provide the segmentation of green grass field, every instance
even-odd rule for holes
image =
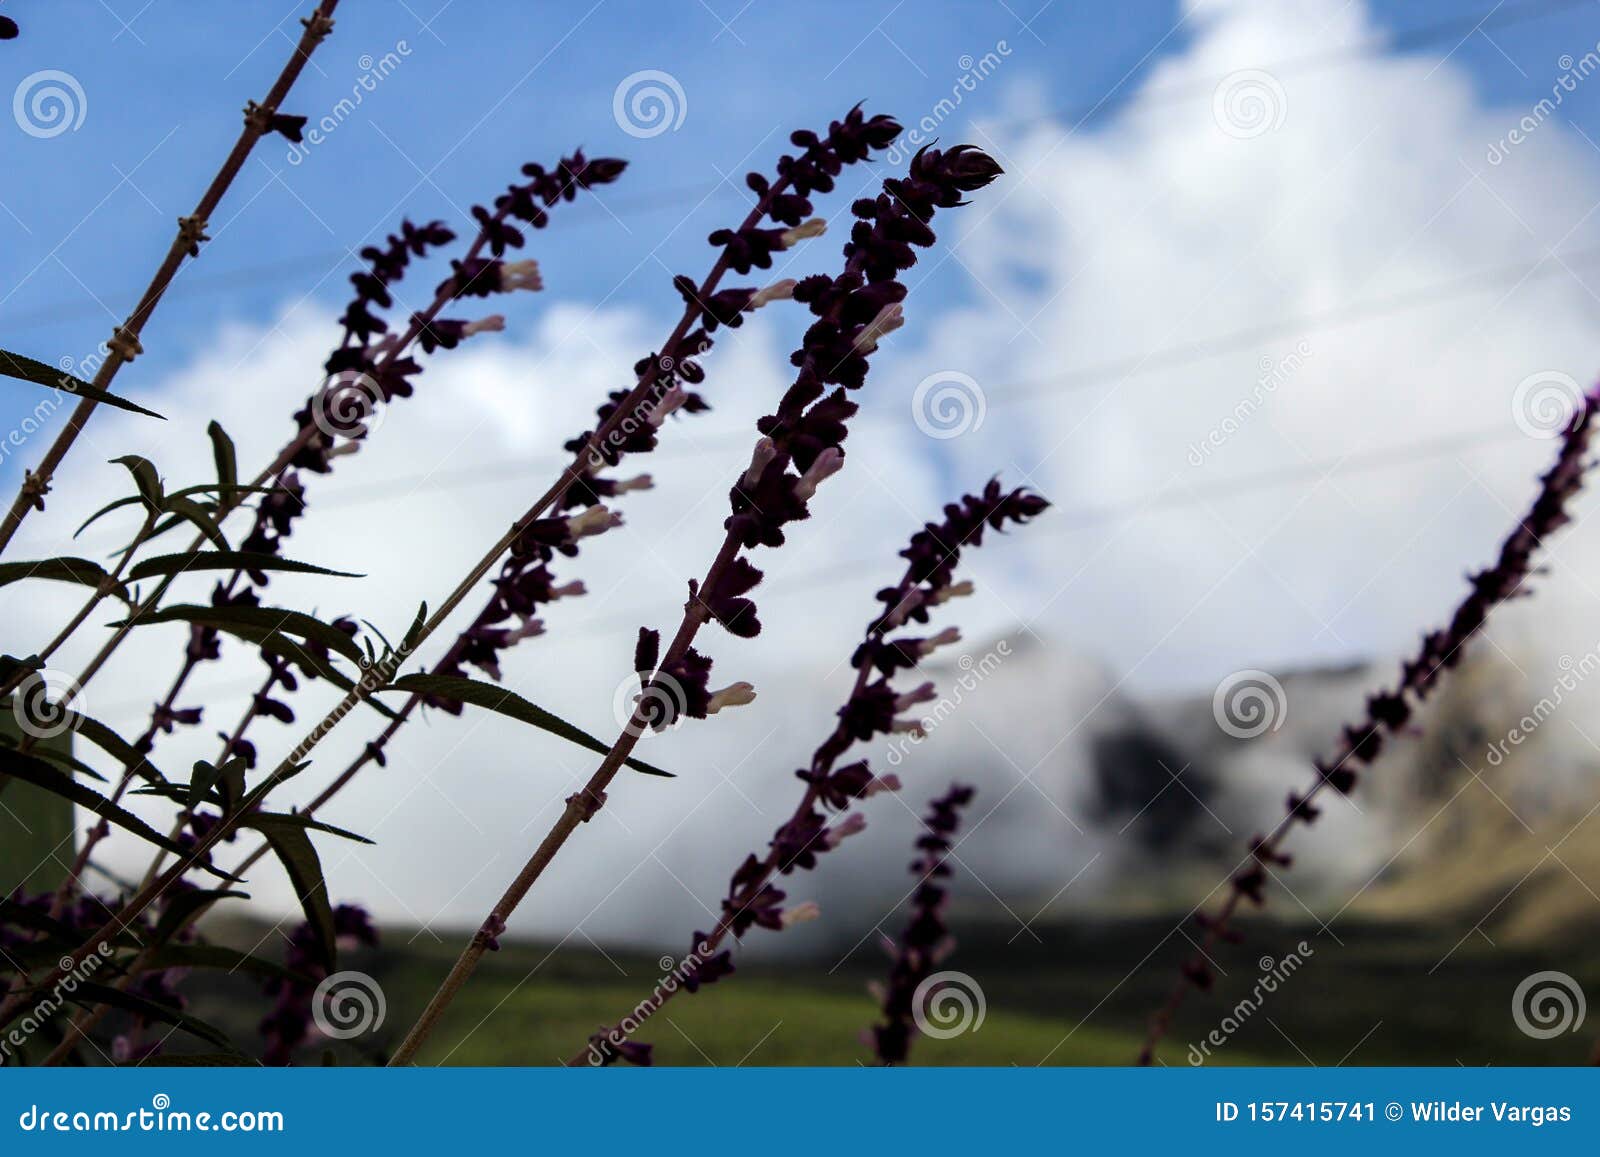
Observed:
[[[1600,989],[1600,963],[1584,938],[1538,950],[1492,947],[1466,927],[1343,923],[1327,931],[1261,921],[1217,962],[1227,971],[1216,993],[1191,995],[1161,1056],[1165,1064],[1188,1065],[1189,1046],[1226,1027],[1227,1039],[1205,1062],[1225,1065],[1582,1064],[1600,1023],[1550,1040],[1535,1039],[1520,1031],[1511,1014],[1512,993],[1524,976],[1553,967],[1572,973],[1591,993]],[[918,1039],[911,1060],[925,1065],[1111,1065],[1132,1063],[1146,1019],[1165,993],[1188,946],[1165,919],[1040,925],[1038,944],[1000,927],[959,927],[960,946],[944,967],[970,973],[983,988],[987,1010],[982,1027],[947,1040]],[[696,994],[679,994],[641,1033],[663,1065],[853,1065],[870,1060],[859,1038],[877,1014],[866,985],[880,976],[878,953],[861,952],[830,973],[834,962],[746,960],[735,975]],[[649,992],[661,974],[657,958],[510,942],[488,958],[451,1009],[420,1058],[424,1064],[475,1065],[553,1064],[580,1051],[595,1028],[615,1022]],[[389,1009],[379,1034],[332,1048],[337,1064],[380,1061],[413,1020],[454,958],[455,942],[405,945],[406,932],[394,930],[378,953],[352,955],[342,966],[367,971],[381,984]],[[247,982],[237,980],[202,997],[195,1010],[250,1044],[262,1004]],[[1298,971],[1229,1029],[1224,1024],[1259,977],[1263,956],[1279,958],[1303,938],[1312,950]],[[307,1050],[303,1064],[322,1060],[321,1046]]]

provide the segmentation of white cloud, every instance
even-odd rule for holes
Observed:
[[[708,640],[724,679],[750,678],[763,692],[755,707],[647,744],[645,754],[684,773],[676,784],[625,779],[533,897],[516,930],[617,937],[702,927],[736,858],[761,846],[794,794],[789,773],[822,735],[844,686],[840,669],[905,536],[954,492],[999,471],[1054,498],[1058,515],[972,558],[981,593],[955,616],[976,639],[1026,622],[1063,657],[1004,680],[920,753],[912,809],[954,773],[980,780],[997,811],[971,841],[972,862],[997,891],[1054,893],[1101,845],[1062,820],[1082,791],[1087,727],[1061,740],[1093,703],[1118,691],[1202,685],[1240,667],[1398,653],[1460,597],[1462,569],[1487,562],[1553,445],[1523,438],[1387,469],[1173,504],[1193,488],[1485,428],[1516,431],[1509,400],[1518,381],[1544,369],[1591,378],[1593,292],[1565,270],[1371,319],[1288,332],[1224,354],[1055,389],[1063,373],[1356,303],[1380,300],[1592,242],[1600,182],[1588,145],[1551,122],[1497,167],[1484,154],[1522,110],[1485,110],[1458,66],[1435,57],[1367,55],[1333,68],[1279,68],[1282,122],[1254,137],[1222,131],[1208,94],[1219,77],[1366,41],[1373,29],[1359,4],[1302,1],[1192,5],[1188,46],[1163,59],[1127,105],[1090,129],[1051,124],[973,126],[1010,172],[946,230],[973,279],[967,303],[932,315],[910,302],[911,325],[887,349],[844,471],[789,549],[760,559],[771,577],[760,641]],[[274,582],[275,597],[360,613],[398,630],[422,597],[436,602],[470,558],[522,509],[538,470],[487,471],[512,458],[554,466],[553,449],[659,340],[662,319],[574,305],[546,308],[511,337],[442,356],[361,455],[314,489],[295,555],[370,572],[359,586]],[[386,917],[475,922],[527,853],[591,761],[502,720],[471,717],[413,725],[387,770],[371,769],[329,815],[380,840],[377,849],[329,852],[334,894],[362,898]],[[506,671],[511,686],[601,732],[640,622],[665,627],[720,532],[724,490],[746,452],[737,434],[777,396],[795,320],[764,322],[723,339],[710,361],[716,415],[673,427],[674,451],[647,463],[661,487],[628,503],[629,526],[562,570],[588,582],[592,596],[551,611],[551,636],[521,648]],[[205,471],[204,420],[219,416],[254,462],[274,449],[332,330],[302,311],[267,333],[228,331],[162,392],[170,427],[99,418],[45,518],[29,525],[34,555],[56,548],[43,534],[121,482],[94,461],[142,444],[176,478]],[[1559,561],[1535,603],[1513,617],[1520,655],[1598,636],[1595,532],[1581,529],[1558,544]],[[912,387],[928,373],[969,373],[989,394],[983,428],[954,440],[929,440],[908,418]],[[129,650],[90,691],[130,731],[170,667],[155,647]],[[889,873],[904,857],[911,816],[892,801],[875,801],[876,831],[839,854]],[[1299,341],[1302,361],[1199,467],[1188,454]],[[211,725],[235,716],[252,666],[236,657],[195,684]],[[352,719],[325,744],[309,782],[357,750],[370,724]],[[1141,506],[1161,494],[1147,514],[1073,525],[1069,511]],[[1012,92],[1010,114],[1041,116],[1037,92],[1024,81]],[[26,619],[54,623],[70,601],[56,596],[29,604]],[[171,769],[208,750],[190,737],[162,757]],[[266,878],[254,890],[282,905],[283,886]],[[267,723],[257,741],[299,734]]]

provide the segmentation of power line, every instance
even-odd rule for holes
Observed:
[[[1446,436],[1407,446],[1392,446],[1365,452],[1329,457],[1239,477],[1175,489],[1170,486],[1152,494],[1115,504],[1073,508],[1055,507],[1046,521],[1029,529],[1029,539],[1061,536],[1108,523],[1134,520],[1148,514],[1246,496],[1297,482],[1367,474],[1433,460],[1488,446],[1529,440],[1525,434],[1496,427]],[[859,582],[887,559],[881,554],[837,561],[802,572],[784,574],[762,588],[762,599],[794,597],[820,586],[846,581]],[[609,613],[570,626],[575,631],[606,633],[631,631],[663,609],[659,604]],[[206,688],[207,694],[245,689],[260,683],[257,676],[222,682]],[[106,712],[142,707],[144,700],[115,703]]]
[[[983,390],[985,405],[1004,406],[1048,394],[1081,389],[1133,375],[1168,370],[1252,348],[1263,342],[1385,316],[1499,288],[1568,272],[1568,266],[1600,265],[1600,246],[1575,252],[1552,264],[1548,259],[1484,269],[1421,288],[1248,327],[1214,337],[1167,346],[1142,355],[1129,355],[1057,374],[1003,384]],[[321,506],[357,505],[392,498],[397,489],[446,490],[552,472],[568,460],[542,456],[534,459],[520,458],[460,470],[427,472],[358,484],[329,492],[315,501]],[[656,451],[653,460],[669,460],[748,444],[752,435],[743,431],[733,431]],[[884,420],[881,412],[863,411],[858,420]]]

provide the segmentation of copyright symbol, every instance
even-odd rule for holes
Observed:
[[[1401,1120],[1404,1111],[1402,1106],[1398,1103],[1394,1102],[1390,1102],[1385,1109],[1386,1117],[1392,1122],[1397,1122]]]

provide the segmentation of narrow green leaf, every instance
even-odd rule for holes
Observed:
[[[227,898],[249,899],[249,894],[240,891],[188,889],[164,898],[161,913],[149,938],[152,945],[163,945],[186,925],[195,912]]]
[[[609,752],[610,746],[572,724],[503,687],[466,678],[420,673],[412,673],[395,680],[387,689],[452,699],[502,714],[554,734],[590,751],[603,755]],[[625,765],[636,771],[656,776],[673,777],[671,773],[639,760],[631,759],[624,760]]]
[[[37,742],[29,750],[28,754],[48,762],[64,770],[104,783],[108,780],[100,772],[72,756],[68,750],[47,742]],[[0,732],[0,747],[12,749],[16,749],[17,743],[9,733]]]
[[[220,494],[227,498],[237,486],[238,480],[236,448],[232,439],[217,421],[213,420],[207,425],[207,433],[212,443]]]
[[[307,918],[316,940],[321,962],[330,973],[336,969],[335,925],[319,858],[304,824],[288,822],[285,816],[257,812],[246,815],[240,824],[260,830],[283,865]]]
[[[259,552],[218,550],[189,552],[152,557],[137,563],[127,574],[129,581],[137,581],[151,577],[202,571],[235,570],[315,574],[334,577],[366,577],[359,574],[335,570]],[[20,567],[31,564],[5,564]],[[4,574],[5,566],[0,566],[0,575]]]
[[[161,784],[167,782],[164,774],[151,763],[147,755],[141,752],[108,726],[92,717],[69,709],[69,729],[95,745],[113,757],[123,769],[132,768],[136,775],[152,783]]]
[[[171,853],[181,856],[187,851],[136,816],[82,785],[46,762],[11,748],[0,747],[0,771],[15,778],[69,799],[74,803],[96,813],[104,819]]]
[[[0,349],[0,375],[63,391],[121,409],[160,419],[161,415],[97,387],[64,371],[20,354]]]
[[[41,561],[0,563],[0,587],[28,579],[52,580],[77,584],[97,589],[109,576],[102,566],[92,561],[76,557],[62,556]],[[115,592],[119,597],[127,599],[126,589],[119,584]]]
[[[298,812],[288,813],[256,813],[267,818],[272,822],[326,833],[367,845],[374,845],[375,841],[343,828],[335,826]]]
[[[199,1038],[225,1049],[235,1051],[228,1036],[219,1029],[200,1019],[173,1007],[109,986],[81,980],[70,993],[63,986],[62,993],[68,1000],[87,1008],[102,1004],[134,1013],[146,1019],[173,1025]]]
[[[204,537],[221,551],[230,551],[231,548],[211,512],[201,505],[191,499],[174,496],[165,499],[164,511],[188,521],[198,529]]]
[[[91,525],[105,515],[126,506],[140,504],[145,501],[141,495],[123,497],[113,501],[94,513],[81,524],[73,534],[74,539]]]
[[[147,459],[137,455],[126,455],[111,460],[113,464],[123,465],[133,477],[140,497],[146,505],[155,511],[162,511],[164,492],[157,468]]]
[[[181,944],[171,943],[153,952],[145,967],[154,970],[176,967],[225,970],[230,973],[240,972],[273,979],[284,980],[313,990],[317,983],[316,979],[261,957],[223,946],[208,944]]]
[[[318,643],[356,663],[360,663],[363,653],[350,635],[307,614],[276,607],[216,607],[188,604],[179,604],[162,608],[142,617],[137,625],[181,621],[211,626],[255,644],[279,634],[293,636]]]

